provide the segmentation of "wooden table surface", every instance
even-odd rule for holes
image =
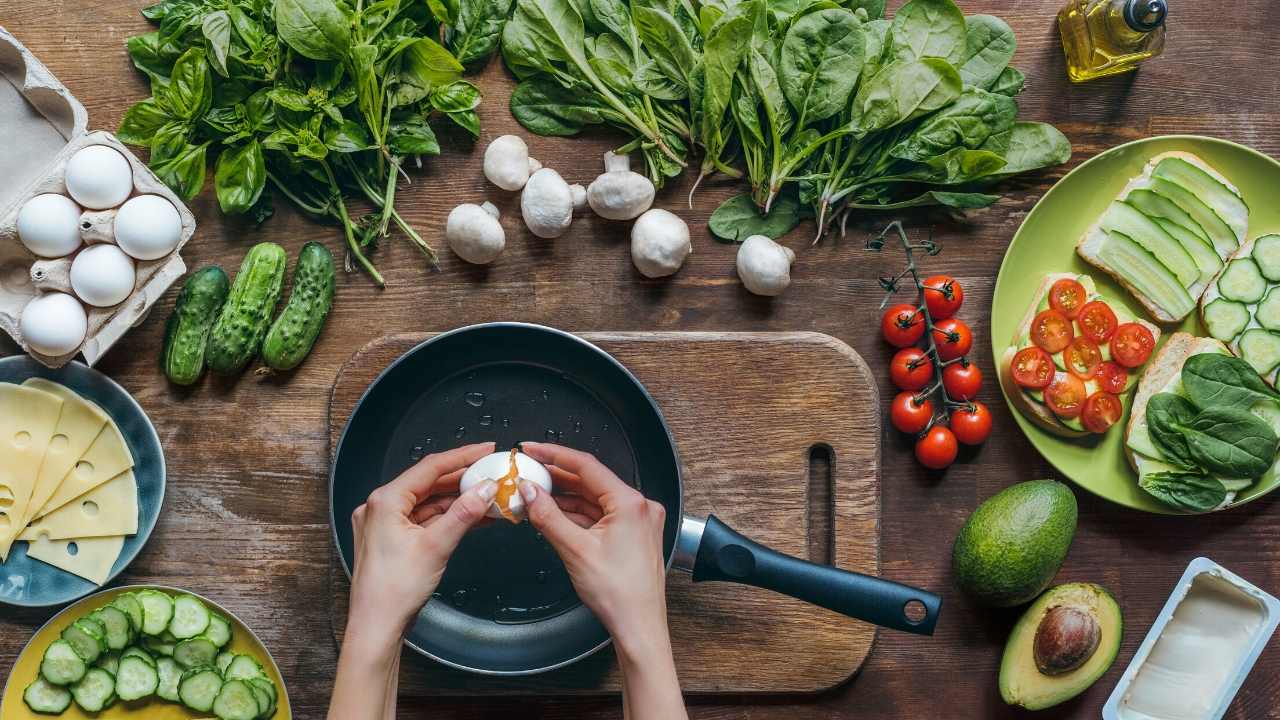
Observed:
[[[158,531],[165,541],[149,543],[123,581],[165,581],[215,596],[259,632],[282,667],[299,718],[322,718],[337,657],[326,611],[328,553],[326,406],[337,368],[358,348],[383,333],[439,330],[493,320],[533,321],[571,330],[814,330],[844,339],[880,371],[882,403],[893,396],[884,370],[890,353],[872,330],[880,297],[876,277],[898,270],[897,255],[873,256],[862,250],[862,238],[889,218],[863,217],[846,240],[810,248],[799,230],[787,242],[798,251],[791,289],[772,302],[746,294],[733,273],[734,248],[713,242],[704,229],[708,213],[736,187],[721,181],[703,189],[693,212],[683,207],[686,185],[675,182],[657,202],[689,219],[695,251],[679,274],[666,281],[646,281],[631,268],[625,226],[585,217],[555,242],[532,239],[508,217],[508,250],[491,268],[468,267],[444,250],[440,272],[427,272],[407,242],[393,238],[376,256],[389,286],[380,292],[359,274],[340,278],[334,312],[317,350],[291,378],[208,379],[193,390],[176,390],[160,376],[155,359],[176,288],[168,293],[151,319],[127,336],[99,365],[137,397],[158,427],[169,462],[169,491]],[[992,378],[979,398],[992,407],[997,429],[988,443],[943,474],[926,473],[912,461],[909,442],[887,428],[883,440],[881,567],[885,575],[944,593],[943,617],[932,639],[882,631],[862,672],[849,683],[817,698],[701,698],[690,710],[695,718],[1019,718],[999,701],[995,675],[1004,640],[1017,614],[976,609],[952,588],[949,568],[951,540],[967,515],[982,499],[1017,481],[1052,475],[1051,469],[1017,430]],[[1115,144],[1151,135],[1190,132],[1219,135],[1280,156],[1280,76],[1274,65],[1272,2],[1174,3],[1167,54],[1134,75],[1074,87],[1067,82],[1051,2],[962,1],[966,13],[998,13],[1013,25],[1021,44],[1014,62],[1028,75],[1021,116],[1056,123],[1075,144],[1071,167]],[[1086,694],[1039,717],[1094,718],[1188,560],[1206,554],[1270,591],[1280,591],[1280,527],[1271,517],[1278,495],[1207,518],[1165,518],[1124,510],[1077,490],[1081,520],[1074,544],[1057,580],[1101,582],[1115,592],[1126,614],[1125,638],[1116,666]],[[106,3],[87,0],[0,0],[0,22],[29,47],[88,107],[91,128],[114,129],[126,108],[148,92],[124,53],[125,37],[150,29],[136,11],[144,2]],[[920,212],[903,216],[915,233],[931,233],[945,248],[926,268],[959,276],[967,293],[962,317],[974,326],[976,357],[993,379],[986,309],[1005,246],[1035,201],[1068,167],[1009,184],[1007,199],[960,222]],[[456,134],[398,196],[400,209],[425,238],[443,247],[443,219],[454,204],[492,198],[508,213],[518,212],[514,199],[487,186],[479,169],[482,144],[500,134],[521,131],[506,110],[510,81],[497,61],[478,80],[486,95],[481,143],[469,148]],[[340,246],[334,228],[315,225],[277,201],[278,214],[260,228],[222,218],[209,191],[191,204],[201,226],[183,254],[191,268],[216,263],[233,270],[251,243],[273,239],[295,252],[309,238]],[[402,718],[619,718],[618,701],[562,698],[401,704]],[[1280,650],[1273,645],[1262,656],[1227,716],[1233,720],[1280,718]],[[534,155],[574,182],[593,179],[608,137],[530,140]],[[48,612],[0,610],[0,677]],[[0,339],[0,356],[18,351],[8,339]]]

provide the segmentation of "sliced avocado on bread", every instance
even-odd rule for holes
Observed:
[[[1251,365],[1270,385],[1275,386],[1280,378],[1280,235],[1264,235],[1241,246],[1207,288],[1200,302],[1201,318],[1212,337],[1226,344],[1231,351]]]
[[[1108,273],[1136,297],[1158,322],[1179,322],[1194,310],[1199,299],[1224,269],[1224,265],[1245,241],[1248,225],[1249,210],[1235,185],[1201,159],[1189,153],[1173,152],[1156,156],[1147,165],[1142,174],[1132,180],[1076,245],[1079,256]]]

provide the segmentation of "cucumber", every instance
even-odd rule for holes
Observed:
[[[136,657],[153,666],[157,664],[156,660],[148,651],[136,646],[132,646],[122,651],[120,658],[122,661],[127,657]]]
[[[1280,336],[1269,331],[1255,328],[1244,332],[1239,342],[1240,356],[1247,362],[1261,375],[1265,377],[1280,364]]]
[[[224,684],[218,694],[211,709],[219,720],[255,720],[260,712],[257,700],[249,684],[243,680],[231,680]]]
[[[1181,226],[1163,218],[1154,218],[1155,223],[1176,240],[1192,257],[1201,272],[1199,281],[1207,284],[1223,268],[1223,262],[1210,242],[1201,240]]]
[[[115,680],[115,691],[119,698],[126,701],[137,700],[154,694],[158,686],[159,677],[157,668],[155,664],[149,664],[141,658],[134,655],[122,656]]]
[[[266,720],[273,717],[276,713],[278,705],[278,692],[275,686],[271,681],[264,678],[255,678],[247,681],[253,686],[262,690],[268,694],[269,700],[266,710],[260,713],[259,718]]]
[[[105,639],[105,629],[98,621],[86,617],[77,620],[71,625],[64,629],[60,637],[67,642],[86,664],[91,664],[104,652],[108,649]]]
[[[178,689],[180,680],[184,672],[182,667],[172,658],[162,657],[157,660],[158,682],[156,695],[164,699],[176,702],[180,701]]]
[[[105,630],[105,639],[108,650],[122,650],[131,643],[133,633],[131,621],[126,613],[118,608],[111,605],[107,605],[93,612],[90,617],[100,623]]]
[[[162,638],[148,637],[143,639],[143,644],[147,651],[157,658],[159,657],[172,656],[176,647],[176,643],[170,642]]]
[[[128,592],[120,595],[113,599],[111,604],[124,612],[128,615],[132,625],[134,634],[141,633],[143,625],[143,613],[141,605],[136,598],[135,592]]]
[[[259,663],[253,658],[247,655],[236,655],[223,674],[227,680],[248,679],[256,677],[265,677],[265,673]]]
[[[1257,307],[1254,315],[1259,325],[1269,330],[1280,331],[1280,287],[1273,286]]]
[[[1259,237],[1254,242],[1252,257],[1257,264],[1264,277],[1271,282],[1280,282],[1280,235],[1271,234]]]
[[[1207,329],[1212,337],[1223,342],[1229,342],[1241,333],[1249,323],[1250,315],[1248,308],[1244,305],[1224,298],[1218,298],[1207,304],[1204,309],[1203,316]]]
[[[106,670],[114,676],[118,670],[120,656],[114,653],[104,653],[93,665]]]
[[[1207,244],[1212,245],[1211,239],[1202,227],[1184,210],[1173,201],[1146,188],[1139,188],[1130,192],[1124,199],[1146,215],[1157,221],[1161,219],[1184,229]]]
[[[221,674],[225,675],[227,669],[235,656],[233,653],[224,651],[219,653],[216,657],[215,662],[215,666]]]
[[[229,294],[230,281],[221,267],[209,266],[195,273],[189,278],[178,297],[166,327],[162,356],[162,368],[169,381],[179,385],[189,385],[195,383],[203,373],[208,335]]]
[[[173,616],[174,609],[172,599],[166,594],[153,590],[143,590],[138,592],[136,596],[143,609],[143,633],[154,637],[159,635],[166,630]]]
[[[1249,209],[1236,190],[1232,189],[1204,169],[1181,158],[1171,157],[1159,161],[1152,174],[1154,177],[1163,178],[1180,185],[1196,195],[1222,219],[1233,231],[1239,242],[1243,242],[1248,227]]]
[[[253,693],[257,706],[258,712],[255,717],[259,718],[263,717],[270,707],[271,701],[271,697],[264,689],[250,681],[245,683]]]
[[[1224,298],[1248,304],[1256,303],[1261,300],[1267,288],[1267,284],[1256,263],[1248,257],[1234,259],[1230,261],[1218,280],[1218,289]]]
[[[185,668],[214,665],[218,649],[214,643],[202,636],[181,641],[174,647],[173,659]]]
[[[280,296],[288,256],[279,245],[267,242],[255,245],[246,255],[231,287],[228,298],[210,332],[206,352],[206,361],[209,369],[221,374],[233,374],[242,370],[257,355]]]
[[[174,611],[168,627],[175,639],[180,640],[193,638],[202,634],[208,627],[210,620],[210,612],[201,600],[193,595],[184,594],[178,596],[174,601]]]
[[[223,687],[223,681],[215,668],[205,666],[188,670],[182,675],[178,688],[178,693],[180,701],[189,708],[203,713],[208,712],[213,708],[215,701]]]
[[[266,365],[276,370],[285,371],[297,367],[310,352],[324,326],[333,302],[335,283],[335,265],[330,251],[322,244],[308,241],[301,249],[294,272],[292,293],[284,309],[272,325],[263,343],[262,358]]]
[[[1195,302],[1173,274],[1140,245],[1122,233],[1112,232],[1107,234],[1097,251],[1100,259],[1122,276],[1140,292],[1156,303],[1175,318],[1183,317],[1195,307]]]
[[[1172,273],[1183,287],[1190,287],[1200,279],[1200,270],[1191,256],[1178,242],[1154,222],[1131,205],[1122,201],[1116,201],[1110,205],[1100,221],[1100,227],[1109,232],[1123,234],[1139,244]]]
[[[1191,191],[1178,184],[1162,178],[1151,178],[1150,183],[1150,190],[1171,200],[1190,215],[1209,236],[1220,257],[1227,258],[1239,247],[1240,240],[1232,228],[1198,197]]]
[[[232,635],[231,627],[229,622],[226,618],[215,612],[211,611],[209,624],[203,635],[212,642],[219,648],[225,647],[230,642]]]
[[[76,704],[86,712],[95,713],[101,711],[115,696],[115,680],[112,674],[100,668],[90,668],[82,679],[71,687],[71,693]]]
[[[51,684],[42,677],[38,677],[27,686],[23,693],[23,701],[33,712],[44,714],[60,714],[68,708],[72,700],[72,694],[66,688]]]
[[[46,649],[40,665],[40,675],[48,682],[54,685],[63,686],[77,682],[84,676],[88,668],[87,664],[66,640],[59,639],[51,643]]]

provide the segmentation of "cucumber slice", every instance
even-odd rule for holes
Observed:
[[[1124,199],[1146,215],[1156,220],[1164,220],[1185,230],[1209,245],[1213,244],[1207,232],[1184,210],[1169,198],[1162,196],[1147,188],[1139,188],[1130,192]]]
[[[1269,331],[1255,328],[1244,332],[1239,342],[1240,352],[1241,357],[1247,362],[1261,375],[1265,377],[1280,364],[1280,336]]]
[[[1199,282],[1208,283],[1222,269],[1223,262],[1210,242],[1202,241],[1190,232],[1168,220],[1156,217],[1154,221],[1171,236],[1177,240],[1193,259],[1201,272]]]
[[[144,590],[138,592],[136,596],[143,609],[143,633],[153,636],[158,636],[167,629],[174,612],[173,602],[168,595],[154,590]]]
[[[1150,219],[1133,206],[1123,201],[1116,201],[1110,205],[1100,221],[1100,227],[1109,232],[1124,234],[1139,244],[1173,273],[1182,287],[1190,287],[1199,280],[1200,270],[1191,256],[1177,241]]]
[[[1192,192],[1177,184],[1161,178],[1151,178],[1150,189],[1154,192],[1171,200],[1190,215],[1209,236],[1220,257],[1227,258],[1239,247],[1240,240],[1232,228],[1219,217],[1214,211]]]
[[[44,654],[40,667],[40,673],[50,684],[62,686],[71,684],[80,680],[85,674],[88,668],[87,664],[68,641],[60,639],[50,644]]]
[[[92,664],[107,648],[105,637],[105,628],[97,621],[87,617],[76,620],[72,625],[64,629],[60,637],[70,644],[74,650],[86,664]]]
[[[1250,315],[1248,308],[1242,304],[1222,298],[1218,298],[1206,305],[1203,312],[1204,320],[1210,335],[1214,338],[1223,342],[1229,342],[1241,333],[1249,323]]]
[[[1280,287],[1273,286],[1254,311],[1254,316],[1260,326],[1269,330],[1280,331]]]
[[[271,702],[271,697],[266,691],[251,682],[245,682],[252,692],[257,705],[258,711],[254,718],[260,718],[266,713],[270,706]]]
[[[210,612],[209,624],[203,635],[220,648],[225,647],[230,641],[232,637],[231,625],[227,619],[215,612]]]
[[[278,692],[273,682],[265,678],[254,678],[247,681],[256,688],[266,693],[269,697],[269,701],[266,709],[259,714],[260,720],[267,720],[275,715],[278,703]]]
[[[163,656],[172,656],[176,645],[171,642],[166,642],[159,638],[152,638],[148,637],[143,640],[144,647],[154,656],[158,657]]]
[[[199,598],[188,594],[177,596],[173,603],[173,614],[168,626],[169,630],[177,640],[193,638],[204,633],[210,622],[210,612]]]
[[[1271,282],[1280,282],[1280,235],[1272,235],[1261,236],[1255,240],[1252,252],[1252,256],[1263,275]]]
[[[175,702],[180,702],[178,687],[184,670],[174,659],[167,657],[162,657],[157,660],[158,682],[156,695],[164,699]]]
[[[172,658],[185,668],[189,668],[214,665],[218,649],[216,645],[205,637],[199,637],[181,641],[175,646]]]
[[[126,613],[117,607],[108,605],[89,615],[105,628],[105,639],[108,650],[121,650],[129,645],[132,640],[132,628],[131,621]]]
[[[157,661],[149,652],[137,646],[132,646],[122,651],[120,659],[122,660],[127,657],[133,656],[141,659],[150,665],[155,666]]]
[[[235,656],[233,653],[224,651],[218,654],[215,661],[215,666],[221,674],[225,675],[227,669]]]
[[[1151,175],[1169,180],[1185,188],[1196,195],[1220,217],[1234,232],[1238,240],[1242,242],[1247,232],[1249,213],[1249,208],[1237,192],[1202,168],[1181,158],[1171,157],[1160,161]]]
[[[1247,304],[1255,303],[1261,300],[1267,288],[1267,284],[1256,263],[1249,257],[1235,259],[1229,262],[1218,281],[1218,288],[1223,297]]]
[[[120,656],[115,653],[103,653],[93,665],[106,670],[114,676],[118,670]]]
[[[130,592],[118,596],[113,600],[111,604],[123,611],[128,615],[132,625],[134,634],[142,633],[143,623],[143,612],[141,604],[137,600],[135,593]]]
[[[1173,274],[1132,239],[1122,233],[1110,232],[1098,249],[1098,257],[1137,289],[1175,318],[1181,318],[1195,308],[1195,302]]]
[[[224,675],[227,680],[248,679],[256,677],[265,677],[265,673],[259,663],[253,658],[247,655],[236,655],[225,672]]]
[[[60,714],[68,708],[72,700],[72,694],[66,688],[51,684],[42,677],[38,677],[27,686],[23,693],[23,701],[33,712],[44,714]]]
[[[71,693],[76,704],[86,712],[94,713],[102,710],[111,700],[115,694],[115,680],[112,674],[100,668],[90,668],[82,679],[71,687]]]
[[[115,681],[115,690],[120,699],[127,701],[140,699],[154,694],[158,686],[159,678],[157,667],[153,664],[149,664],[141,658],[134,655],[129,655],[121,658],[118,672]]]
[[[223,687],[223,680],[214,667],[210,667],[192,668],[182,674],[178,689],[178,694],[182,703],[188,707],[199,712],[208,712],[213,708],[215,701]]]
[[[257,700],[252,690],[252,686],[243,680],[231,680],[223,685],[213,704],[212,710],[219,720],[255,720],[260,712]]]

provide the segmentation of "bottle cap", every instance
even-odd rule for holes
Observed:
[[[1124,18],[1127,24],[1134,30],[1138,32],[1150,32],[1162,26],[1166,19],[1168,11],[1166,0],[1127,0],[1124,9]]]

